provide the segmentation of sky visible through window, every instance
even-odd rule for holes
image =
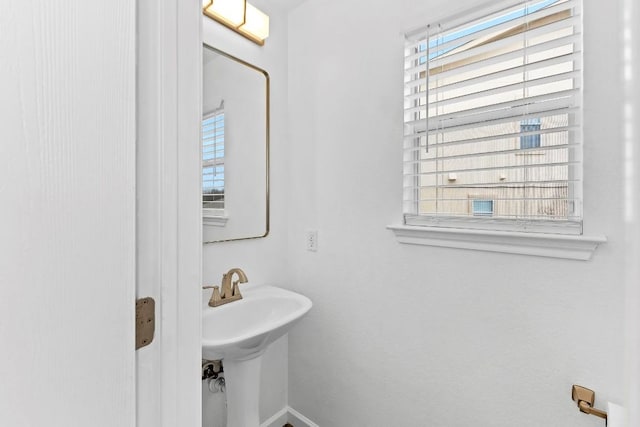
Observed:
[[[444,49],[437,50],[438,45],[444,44],[466,36],[504,23],[513,20],[518,19],[561,1],[562,0],[544,0],[539,2],[529,5],[492,19],[482,22],[473,24],[462,29],[433,40],[429,44],[429,59],[433,59],[460,47],[466,43],[454,44]],[[419,49],[422,52],[427,50],[427,41],[421,44]],[[427,59],[426,55],[420,58],[420,64],[424,64]]]

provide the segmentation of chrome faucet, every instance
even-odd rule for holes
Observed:
[[[208,305],[212,307],[216,307],[236,300],[243,299],[239,289],[239,283],[246,283],[248,280],[246,274],[239,268],[232,268],[227,273],[223,274],[221,286],[203,286],[203,289],[213,289],[212,295],[209,301]],[[238,276],[238,280],[232,281],[234,274]]]

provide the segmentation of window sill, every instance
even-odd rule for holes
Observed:
[[[598,245],[607,241],[606,236],[591,236],[499,231],[494,231],[467,229],[417,226],[391,225],[386,228],[393,230],[399,243],[466,249],[556,258],[578,260],[589,260],[595,251]]]

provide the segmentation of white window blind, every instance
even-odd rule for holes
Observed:
[[[202,125],[202,191],[203,209],[224,210],[225,187],[224,176],[224,163],[225,117],[223,109],[219,109],[214,112],[207,115],[203,118]],[[222,210],[218,213],[222,214]]]
[[[576,234],[582,233],[582,146],[581,123],[582,47],[580,0],[515,1],[495,3],[491,9],[476,10],[408,34],[405,49],[404,178],[404,211],[406,224]],[[491,201],[491,209],[478,216],[478,200]]]

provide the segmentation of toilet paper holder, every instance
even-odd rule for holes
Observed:
[[[572,390],[572,399],[576,402],[578,407],[581,412],[588,414],[594,415],[601,418],[607,420],[607,412],[599,410],[593,407],[595,400],[595,392],[587,388],[577,385],[573,385]]]

